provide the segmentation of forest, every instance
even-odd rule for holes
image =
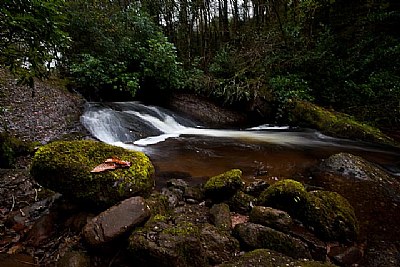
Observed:
[[[231,0],[207,1],[173,0],[142,1],[119,0],[62,1],[18,0],[4,0],[0,10],[0,58],[2,66],[9,68],[22,82],[34,87],[34,78],[44,79],[52,74],[66,80],[70,87],[80,92],[88,98],[105,98],[127,92],[134,96],[144,99],[152,98],[153,103],[176,91],[191,92],[211,98],[223,105],[264,116],[275,122],[286,121],[284,107],[292,99],[307,100],[327,108],[350,114],[359,120],[384,128],[397,127],[400,117],[400,77],[399,66],[400,44],[399,40],[400,2],[393,0],[293,0],[289,1],[275,0]],[[273,115],[264,115],[263,104],[274,108]]]
[[[297,267],[400,266],[400,1],[395,0],[0,0],[0,266],[78,266],[235,267]]]

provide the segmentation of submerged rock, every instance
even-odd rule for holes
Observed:
[[[238,169],[234,169],[224,173],[210,178],[204,185],[205,195],[215,200],[225,200],[231,197],[239,190],[243,187],[243,182],[241,178],[242,176],[242,171]]]
[[[91,205],[103,207],[111,206],[126,198],[137,195],[145,196],[149,194],[154,185],[153,175],[154,169],[148,157],[140,152],[131,151],[121,148],[94,141],[62,141],[51,143],[40,148],[34,156],[31,168],[31,173],[37,182],[45,187],[61,193],[66,197],[74,201],[84,202],[86,206]],[[132,163],[130,167],[123,168],[95,173],[92,173],[93,168],[104,162],[107,158],[115,158]]]
[[[326,240],[348,241],[356,239],[358,232],[358,223],[353,208],[345,198],[335,192],[321,191],[317,191],[307,192],[301,183],[289,179],[277,182],[271,186],[261,194],[260,199],[261,204],[265,206],[269,206],[286,211],[292,216],[300,220],[313,230],[321,239]]]

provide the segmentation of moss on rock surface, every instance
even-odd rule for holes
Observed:
[[[316,234],[325,240],[336,240],[343,241],[354,240],[357,238],[358,230],[358,223],[353,209],[347,200],[336,192],[320,191],[314,191],[309,193],[309,200],[305,211],[304,221],[312,225]]]
[[[307,192],[302,184],[293,180],[288,179],[277,182],[264,191],[260,197],[260,203],[265,206],[269,206],[286,211],[292,216],[298,219],[312,228],[319,237],[324,240],[336,240],[343,241],[356,239],[358,232],[358,223],[353,209],[346,199],[334,192],[320,191]]]
[[[325,134],[336,137],[345,138],[390,145],[396,145],[392,139],[384,134],[378,129],[364,123],[359,122],[350,116],[343,113],[333,112],[306,101],[294,101],[290,103],[289,112],[289,119],[291,123],[305,127],[315,128]]]
[[[204,188],[206,196],[210,197],[214,199],[221,200],[226,199],[234,195],[237,191],[243,187],[243,182],[241,178],[242,176],[242,171],[238,169],[233,169],[222,174],[212,177],[205,183]]]
[[[290,179],[286,179],[277,182],[272,185],[262,192],[259,198],[260,205],[264,206],[268,206],[272,207],[286,211],[293,216],[299,215],[304,207],[308,199],[308,194],[303,185],[299,182]]]
[[[150,193],[154,185],[153,175],[155,170],[148,157],[141,152],[131,151],[121,148],[94,141],[61,141],[51,143],[40,148],[34,156],[31,168],[31,173],[37,182],[50,189],[61,193],[67,197],[77,201],[82,201],[88,204],[94,204],[101,207],[110,206],[126,198],[137,195],[146,196]],[[121,160],[131,162],[130,168],[119,168],[114,170],[95,173],[90,172],[93,168],[102,163],[107,159],[108,158],[115,157]]]
[[[253,266],[262,267],[321,267],[334,267],[335,265],[328,263],[319,262],[315,261],[297,260],[274,251],[267,249],[257,249],[250,252],[244,254],[228,263],[221,264],[219,267],[249,267]]]

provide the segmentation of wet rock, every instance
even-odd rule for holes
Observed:
[[[362,259],[363,255],[363,252],[357,247],[353,246],[351,247],[345,247],[331,248],[329,255],[330,259],[331,257],[335,263],[341,266],[352,266],[352,265],[357,263]]]
[[[388,176],[385,172],[378,168],[374,166],[369,162],[359,156],[355,156],[347,153],[340,153],[331,156],[321,162],[319,168],[323,171],[335,173],[341,175],[350,179],[362,180],[366,180],[370,181],[373,180],[378,182],[384,177]]]
[[[269,187],[269,183],[263,180],[259,180],[252,182],[245,187],[244,192],[250,195],[257,197],[266,189]]]
[[[177,206],[182,198],[183,191],[181,195],[180,192],[173,191],[167,188],[163,188],[161,191],[161,194],[167,198],[168,205],[171,209]]]
[[[91,220],[83,229],[83,235],[87,243],[92,246],[98,246],[114,240],[130,230],[134,227],[142,223],[150,217],[150,211],[142,197],[133,197],[123,201],[119,205],[111,207],[111,208],[103,212]]]
[[[269,207],[256,206],[251,209],[249,218],[250,222],[267,226],[279,230],[288,230],[293,223],[293,221],[289,214],[286,212]]]
[[[70,251],[72,252],[67,252],[57,263],[57,267],[87,267],[91,266],[90,263],[90,259],[84,252],[78,251]]]
[[[222,230],[229,231],[231,231],[232,227],[232,225],[229,206],[224,203],[220,203],[222,204],[216,204],[211,207],[210,212],[210,219],[213,224],[218,228]]]
[[[209,211],[208,207],[197,205],[185,205],[187,206],[178,207],[166,216],[156,215],[151,219],[142,227],[135,229],[129,239],[129,249],[132,253],[132,257],[139,262],[148,266],[207,266],[211,264],[217,264],[232,258],[239,248],[238,243],[227,231],[222,231],[216,227],[208,223]]]
[[[214,226],[205,224],[200,230],[200,234],[201,244],[204,248],[209,264],[213,265],[218,264],[231,259],[239,250],[239,242],[225,231],[222,232]]]
[[[266,249],[258,249],[246,253],[234,259],[229,262],[218,265],[218,267],[251,267],[255,266],[260,267],[335,267],[335,265],[325,262],[321,262],[306,260],[296,260],[283,254],[277,252],[272,250]]]
[[[47,240],[55,233],[56,229],[57,221],[58,217],[56,213],[51,213],[43,216],[38,220],[35,223],[32,227],[27,234],[27,243],[33,247],[37,247],[42,244]]]
[[[126,198],[137,195],[148,196],[154,185],[153,175],[154,169],[148,157],[141,152],[131,151],[99,142],[91,141],[61,141],[51,143],[40,148],[36,153],[33,159],[31,170],[31,174],[40,184],[57,192],[62,193],[64,197],[84,203],[85,207],[92,205],[98,207],[108,207],[113,205]],[[95,173],[91,172],[94,168],[106,160],[117,156],[120,160],[131,162],[131,166],[123,168]]]
[[[172,187],[180,189],[183,191],[185,191],[185,189],[189,186],[187,182],[182,179],[172,179],[168,181],[167,180],[167,185],[168,187]]]
[[[346,199],[337,193],[325,191],[317,191],[307,192],[301,183],[291,180],[281,180],[271,186],[262,193],[260,197],[260,203],[265,206],[269,206],[286,211],[293,217],[301,221],[316,233],[318,237],[324,240],[350,241],[355,240],[358,234],[358,222],[353,208]]]
[[[383,144],[394,145],[395,143],[392,139],[381,132],[380,130],[369,125],[358,122],[349,116],[343,113],[333,112],[306,101],[295,100],[290,102],[287,107],[291,123],[295,125],[316,129],[327,135],[355,140],[359,140]]]
[[[204,188],[203,190],[202,186],[191,186],[186,188],[185,189],[184,194],[183,196],[185,200],[186,201],[190,200],[194,203],[197,203],[203,201],[205,197],[204,192]]]
[[[400,266],[400,243],[397,238],[397,242],[380,241],[374,240],[369,244],[368,248],[365,252],[365,258],[360,262],[360,266],[372,267],[391,266]]]
[[[242,176],[242,171],[238,169],[234,169],[224,173],[210,178],[204,185],[205,195],[210,198],[217,201],[221,201],[227,199],[231,197],[239,190],[243,187],[243,182],[241,178]]]
[[[233,211],[244,214],[248,214],[251,210],[254,204],[257,201],[256,198],[241,191],[238,191],[227,201],[226,202],[230,207],[232,211]]]
[[[294,237],[299,239],[305,243],[306,243],[313,259],[319,261],[325,262],[327,260],[327,256],[328,252],[327,244],[319,239],[312,233],[302,226],[297,225],[293,225],[287,233]]]
[[[235,126],[242,125],[246,121],[246,117],[242,114],[220,107],[214,103],[207,99],[191,94],[176,94],[171,98],[170,103],[170,108],[174,110],[187,115],[202,124],[209,127],[220,127]]]
[[[249,250],[257,249],[262,248],[272,249],[276,251],[297,259],[304,258],[311,258],[311,255],[307,247],[307,245],[300,240],[292,237],[291,236],[268,227],[263,226],[258,224],[248,223],[243,223],[235,226],[234,230],[234,234],[238,239],[243,247]]]

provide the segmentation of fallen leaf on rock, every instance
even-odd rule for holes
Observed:
[[[117,158],[113,157],[114,158],[109,158],[107,159],[102,163],[96,166],[91,172],[94,173],[103,172],[109,170],[113,170],[119,168],[123,168],[128,167],[128,169],[131,165],[131,162],[121,160]]]

